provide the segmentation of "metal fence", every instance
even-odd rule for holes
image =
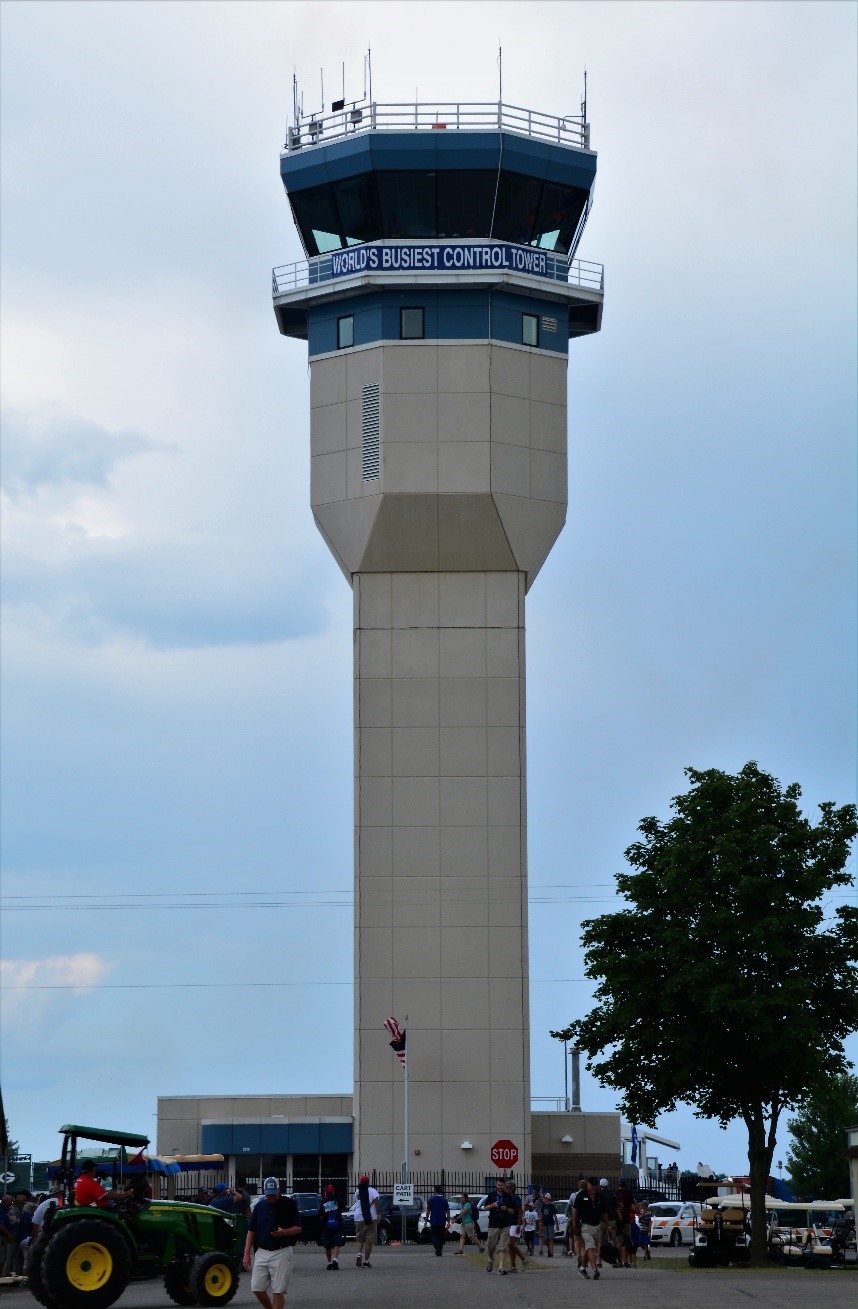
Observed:
[[[505,131],[569,147],[586,149],[590,148],[590,127],[582,115],[567,115],[560,117],[500,102],[461,103],[455,102],[413,103],[409,102],[382,104],[373,102],[362,105],[350,105],[328,115],[312,115],[289,127],[284,152],[291,153],[304,148],[339,140],[367,131]]]
[[[480,1172],[443,1170],[411,1171],[408,1180],[414,1187],[414,1193],[425,1201],[439,1184],[446,1195],[455,1196],[464,1192],[474,1197],[489,1193],[498,1177],[514,1181],[519,1192],[524,1195],[530,1183],[537,1183],[557,1200],[565,1199],[578,1190],[580,1171],[534,1173],[527,1177],[522,1170]],[[297,1172],[290,1177],[279,1178],[283,1190],[316,1193],[333,1184],[339,1200],[351,1202],[361,1174],[300,1176]],[[654,1198],[655,1193],[666,1201],[683,1199],[679,1184],[652,1181],[648,1188],[628,1180],[629,1190],[634,1194]],[[400,1171],[373,1170],[369,1171],[370,1184],[382,1195],[391,1194],[395,1186],[404,1180]],[[262,1178],[246,1177],[242,1179],[251,1194],[261,1190]],[[610,1189],[616,1190],[621,1178],[616,1174],[607,1178]]]

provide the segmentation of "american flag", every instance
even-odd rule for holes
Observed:
[[[397,1021],[394,1017],[390,1017],[384,1022],[384,1026],[390,1034],[392,1038],[389,1043],[391,1047],[396,1054],[404,1070],[406,1063],[406,1034],[405,1030],[401,1029]]]

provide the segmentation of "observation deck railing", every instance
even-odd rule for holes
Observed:
[[[364,105],[350,105],[335,113],[306,117],[288,129],[284,153],[345,139],[357,133],[372,131],[505,131],[573,148],[590,149],[590,127],[582,115],[555,116],[500,102],[476,103],[443,102],[381,104],[372,102]]]
[[[329,253],[292,263],[274,267],[272,271],[272,293],[273,297],[340,280],[333,275],[333,255]],[[540,280],[575,286],[594,292],[604,293],[604,266],[599,263],[581,260],[567,261],[566,256],[546,252],[546,273],[540,275]],[[385,246],[386,242],[378,242],[378,246]],[[416,275],[421,278],[427,275],[423,273]],[[522,247],[531,251],[535,247]],[[366,273],[354,273],[358,277]],[[498,276],[496,268],[493,273]]]

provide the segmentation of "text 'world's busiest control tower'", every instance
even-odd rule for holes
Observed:
[[[281,158],[281,174],[308,260],[274,271],[274,305],[281,333],[308,341],[311,376],[312,507],[317,525],[353,590],[355,773],[355,1168],[397,1171],[407,1153],[412,1169],[492,1172],[492,1143],[513,1142],[519,1168],[529,1173],[531,1154],[527,913],[524,614],[526,594],[564,524],[567,501],[566,387],[569,339],[599,330],[603,296],[602,268],[572,260],[589,210],[597,165],[584,115],[559,119],[500,104],[386,106],[369,101],[293,125]],[[409,1142],[403,1140],[403,1078],[382,1023],[391,1015],[408,1022]]]

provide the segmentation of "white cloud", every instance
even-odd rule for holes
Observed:
[[[95,953],[79,953],[70,955],[56,955],[41,959],[19,960],[0,960],[0,991],[3,997],[6,1020],[25,1011],[31,1017],[48,1009],[51,997],[55,999],[70,992],[77,996],[87,995],[114,970],[117,964],[105,960]]]

